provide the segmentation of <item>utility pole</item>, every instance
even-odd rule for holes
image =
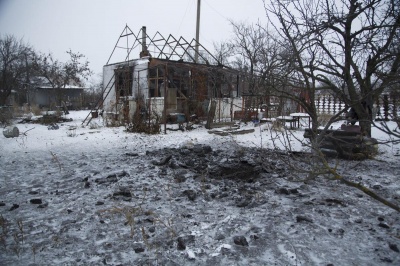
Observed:
[[[198,0],[197,3],[197,13],[196,30],[196,37],[195,54],[195,62],[198,63],[199,51],[199,37],[200,19],[200,10],[201,0]]]

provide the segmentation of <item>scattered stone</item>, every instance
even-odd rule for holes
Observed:
[[[389,229],[390,228],[389,225],[388,225],[385,223],[380,223],[377,225],[383,228]]]
[[[258,240],[259,238],[259,236],[255,235],[251,235],[250,238],[254,240]]]
[[[155,218],[151,216],[150,216],[146,218],[145,217],[144,221],[150,223],[154,223],[155,222]]]
[[[234,239],[234,243],[237,245],[244,246],[249,246],[249,245],[245,237],[243,236],[234,236],[233,241]]]
[[[276,189],[276,193],[281,194],[288,195],[293,194],[297,194],[299,193],[297,188],[290,188],[282,187],[283,188],[279,188],[277,191]]]
[[[141,253],[145,251],[144,247],[138,247],[134,248],[135,253]]]
[[[220,241],[218,240],[222,240],[225,239],[225,235],[221,234],[223,233],[219,233],[215,235],[214,239]]]
[[[207,154],[212,152],[212,150],[211,146],[207,145],[195,144],[197,145],[194,145],[192,149],[194,153],[199,154]]]
[[[97,201],[95,205],[97,205],[95,206],[104,205],[104,202],[100,201]]]
[[[185,235],[187,236],[182,236],[177,238],[177,249],[180,250],[185,250],[187,245],[188,244],[193,243],[195,240],[195,236],[193,235]]]
[[[196,199],[197,195],[197,193],[193,190],[186,190],[182,193],[187,196],[189,200],[194,201]]]
[[[380,190],[382,189],[382,186],[380,184],[376,184],[372,186],[373,189]]]
[[[129,189],[129,188],[124,187],[120,187],[119,189],[120,190],[113,193],[113,198],[117,200],[131,201],[132,195]]]
[[[39,194],[39,192],[37,191],[29,191],[28,194],[33,195]]]
[[[251,198],[250,197],[246,197],[244,198],[239,200],[236,205],[238,207],[244,207],[248,206],[251,202]]]
[[[77,220],[69,219],[70,220],[65,220],[61,222],[61,226],[65,226],[73,224],[76,224],[77,222]]]
[[[338,199],[331,199],[329,198],[325,200],[327,203],[340,205],[345,207],[346,205],[344,202]]]
[[[124,154],[127,156],[136,157],[140,155],[137,153],[131,153],[129,152]]]
[[[10,138],[19,137],[19,129],[17,127],[13,126],[8,126],[10,127],[6,127],[3,131],[3,135],[7,138]]]
[[[396,244],[392,243],[389,243],[389,248],[394,251],[398,253],[400,252],[399,249]]]
[[[394,261],[392,259],[385,257],[386,258],[381,258],[382,263],[383,262],[391,263]]]
[[[133,249],[135,252],[136,253],[141,253],[145,251],[145,247],[144,246],[142,243],[134,243],[133,245]]]
[[[153,226],[148,229],[150,233],[154,233],[155,231],[155,227]]]
[[[36,199],[31,199],[30,202],[32,204],[42,204],[42,199],[38,199],[40,198]]]
[[[0,202],[0,206],[5,206],[6,204],[4,202]]]
[[[166,165],[170,160],[172,157],[172,155],[168,155],[159,161],[153,160],[152,163],[153,165],[160,166]]]
[[[195,260],[196,258],[195,253],[191,250],[187,250],[187,255],[189,260]]]
[[[114,183],[118,181],[117,177],[112,177],[114,178],[107,177],[109,178],[101,178],[95,179],[95,182],[99,184]]]
[[[182,237],[178,237],[177,242],[177,250],[184,250],[186,249],[186,245]]]
[[[313,220],[310,218],[303,216],[296,216],[296,220],[298,223],[302,222],[306,222],[313,223]]]
[[[48,130],[58,130],[59,128],[60,127],[56,124],[54,123],[48,126]]]
[[[129,172],[128,174],[125,170],[119,172],[110,174],[105,177],[99,178],[98,178],[94,181],[99,184],[113,183],[117,182],[119,177],[122,177],[129,176]]]
[[[38,208],[46,208],[48,205],[48,203],[46,202],[44,203],[39,205]]]
[[[84,187],[85,188],[90,188],[90,182],[86,181]]]
[[[177,173],[175,173],[174,177],[174,181],[178,183],[182,183],[186,181],[187,177],[186,179],[187,170],[182,170],[184,171],[177,171]]]
[[[18,204],[13,204],[11,208],[10,207],[9,211],[12,211],[20,207],[19,206]]]

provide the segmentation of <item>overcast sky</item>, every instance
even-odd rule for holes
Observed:
[[[58,0],[0,0],[0,35],[11,34],[18,38],[22,38],[40,52],[50,52],[61,61],[65,61],[69,58],[65,52],[70,49],[75,52],[79,52],[85,55],[90,63],[91,69],[96,73],[101,73],[121,33],[127,24],[136,35],[142,26],[146,26],[148,35],[153,36],[158,30],[165,38],[170,34],[176,37],[182,36],[189,41],[195,38],[197,0]],[[238,22],[255,23],[259,20],[264,24],[266,19],[262,0],[201,0],[201,12],[200,43],[208,49],[213,51],[213,43],[223,41],[232,37],[232,28],[228,20]]]

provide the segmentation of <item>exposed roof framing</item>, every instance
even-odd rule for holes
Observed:
[[[126,50],[126,57],[124,61],[128,61],[134,57],[131,53],[139,48],[146,47],[153,58],[196,63],[195,58],[195,46],[197,45],[200,47],[199,60],[202,64],[213,65],[222,65],[215,56],[193,38],[189,43],[184,37],[175,38],[171,33],[166,39],[158,30],[152,38],[147,33],[144,27],[140,29],[136,35],[127,24],[120,35],[112,53],[108,59],[107,64],[113,63],[111,60],[117,48]],[[125,37],[126,39],[126,47],[121,46],[120,44]]]

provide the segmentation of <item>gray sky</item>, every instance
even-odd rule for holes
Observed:
[[[50,52],[61,61],[66,61],[68,57],[66,51],[70,49],[75,52],[80,52],[86,56],[94,73],[102,73],[102,67],[107,61],[125,25],[129,26],[136,35],[142,26],[146,26],[148,35],[152,36],[158,31],[166,38],[170,33],[175,37],[182,36],[189,41],[195,38],[195,32],[197,0],[59,0],[0,0],[0,35],[11,34],[30,44],[39,52]],[[232,35],[232,28],[228,20],[230,19],[236,22],[256,23],[259,19],[265,25],[266,18],[262,0],[201,0],[201,16],[200,43],[208,49],[213,51],[213,43],[229,39]]]

